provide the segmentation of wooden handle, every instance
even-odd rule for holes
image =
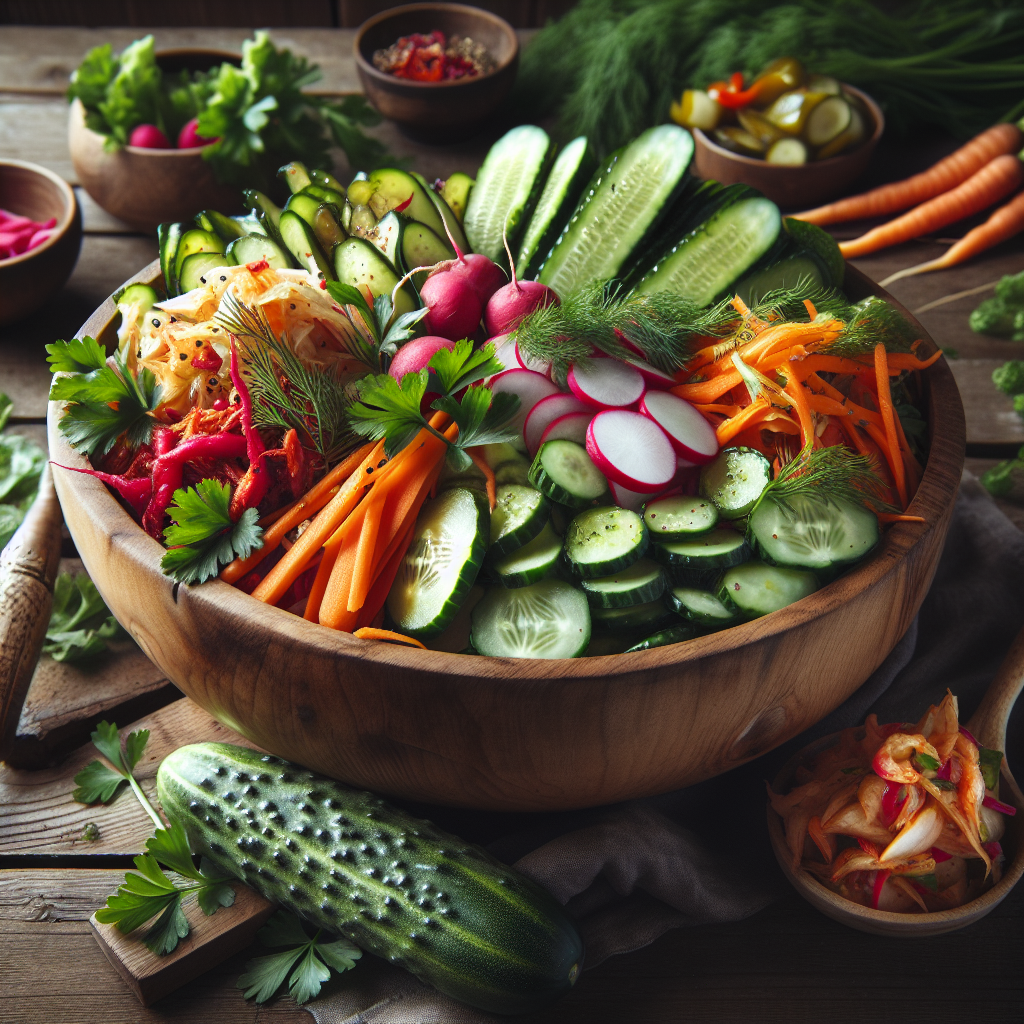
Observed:
[[[0,760],[4,757],[14,740],[20,715],[45,636],[52,605],[53,589],[60,561],[62,514],[53,485],[48,463],[40,479],[39,493],[18,530],[0,556]]]
[[[999,750],[1005,750],[1007,724],[1011,710],[1024,685],[1024,628],[1022,628],[1010,648],[978,708],[967,724],[967,728],[984,746]]]

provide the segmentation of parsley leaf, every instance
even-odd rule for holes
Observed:
[[[237,983],[237,987],[244,989],[245,998],[255,998],[257,1003],[267,1002],[278,991],[288,977],[289,991],[296,1003],[301,1005],[318,995],[322,984],[330,978],[331,969],[339,973],[351,969],[363,952],[347,940],[341,939],[330,942],[320,942],[320,931],[310,940],[299,919],[283,911],[277,911],[258,934],[262,943],[267,946],[282,946],[295,944],[295,948],[250,960]]]
[[[135,448],[151,439],[154,422],[151,414],[159,404],[162,391],[151,371],[143,368],[137,379],[129,370],[121,354],[115,357],[116,369],[106,365],[86,373],[74,373],[56,378],[50,389],[50,400],[65,400],[69,404],[58,425],[72,446],[90,456],[107,454],[122,435],[128,447]]]
[[[98,922],[116,924],[120,931],[128,933],[153,918],[157,918],[142,940],[157,956],[172,952],[180,940],[188,935],[189,927],[182,908],[182,898],[194,896],[207,917],[223,906],[231,906],[234,900],[234,891],[220,869],[204,860],[198,869],[194,866],[186,834],[180,824],[174,823],[168,828],[159,828],[146,844],[147,852],[133,859],[138,873],[128,873],[118,890],[96,914]],[[165,873],[164,868],[191,880],[192,884],[178,885]]]
[[[120,772],[110,768],[98,760],[94,760],[74,776],[76,787],[72,794],[74,800],[85,804],[106,803],[111,801],[119,788],[126,780],[126,776]]]
[[[490,343],[478,350],[474,350],[471,342],[467,339],[462,339],[451,349],[441,348],[432,356],[429,365],[434,372],[441,387],[443,396],[452,395],[466,387],[503,371],[504,367],[496,358],[494,344]]]
[[[52,372],[86,373],[95,369],[102,369],[106,364],[106,352],[92,337],[88,336],[82,339],[75,338],[69,341],[59,340],[44,347],[48,354],[47,359]]]
[[[469,468],[471,461],[464,449],[479,445],[513,441],[519,432],[509,428],[508,423],[519,407],[519,400],[517,396],[507,393],[492,394],[490,390],[481,386],[474,386],[467,389],[460,404],[453,396],[441,398],[432,403],[433,407],[447,413],[459,427],[457,442],[449,447],[448,461],[456,471],[463,471]]]
[[[420,429],[427,428],[427,420],[420,410],[428,382],[428,371],[424,369],[416,373],[405,374],[400,383],[387,374],[366,377],[359,384],[359,401],[350,405],[349,414],[353,430],[373,441],[385,438],[385,452],[390,457],[409,443]]]
[[[168,548],[161,561],[162,570],[177,581],[188,584],[201,583],[217,575],[220,566],[238,557],[244,558],[262,544],[262,529],[257,525],[258,514],[255,508],[246,509],[236,523],[229,515],[230,487],[214,479],[203,479],[195,487],[176,490],[167,512],[173,522],[163,531]]]
[[[390,295],[386,294],[375,297],[371,306],[360,291],[352,285],[336,282],[327,282],[327,291],[335,301],[344,306],[352,306],[370,333],[373,345],[356,353],[365,365],[384,370],[400,345],[412,338],[415,333],[415,325],[421,321],[430,310],[426,307],[413,310],[396,317]]]
[[[74,576],[62,572],[55,582],[53,604],[43,650],[56,661],[73,662],[87,659],[105,650],[107,640],[126,634],[109,611],[91,579],[84,572]]]

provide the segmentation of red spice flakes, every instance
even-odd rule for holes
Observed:
[[[378,70],[396,77],[423,82],[438,82],[482,75],[494,70],[495,62],[484,46],[468,37],[453,36],[449,41],[442,32],[436,30],[426,35],[417,33],[401,38],[390,47],[376,51],[373,56],[373,64]]]

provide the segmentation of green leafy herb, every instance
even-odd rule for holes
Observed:
[[[167,510],[172,522],[163,532],[168,549],[161,560],[161,569],[177,581],[188,584],[201,583],[217,575],[220,567],[238,557],[245,558],[262,544],[262,529],[257,525],[258,514],[255,508],[246,509],[236,523],[229,514],[230,486],[213,479],[204,479],[195,486],[174,491],[173,501]]]
[[[940,769],[941,765],[939,760],[926,753],[920,752],[916,752],[914,758],[920,771],[936,771]]]
[[[69,403],[58,425],[73,447],[91,456],[107,454],[121,437],[129,449],[150,441],[154,424],[152,413],[159,404],[162,390],[151,371],[144,369],[135,377],[128,368],[123,355],[115,356],[115,368],[106,365],[88,372],[71,373],[55,378],[50,390],[50,399]]]
[[[1024,341],[1024,270],[1017,274],[1004,276],[996,286],[995,296],[981,302],[972,312],[969,319],[969,325],[975,332],[1016,341]]]
[[[1014,496],[1014,492],[1024,483],[1024,447],[1021,447],[1015,459],[1005,460],[983,472],[980,478],[980,482],[994,497],[1008,499]]]
[[[0,551],[5,547],[21,524],[28,509],[35,500],[42,472],[46,464],[46,455],[33,441],[21,435],[5,433],[0,436]],[[5,428],[13,408],[13,403],[6,394],[0,393],[0,432]]]
[[[846,326],[836,339],[820,351],[839,356],[854,356],[873,352],[878,342],[883,342],[888,352],[909,352],[913,343],[919,336],[912,324],[890,303],[883,299],[872,296],[847,309]]]
[[[223,906],[231,906],[234,901],[234,891],[229,884],[231,879],[204,860],[198,869],[194,866],[186,835],[182,827],[175,822],[168,828],[159,828],[146,844],[147,853],[133,859],[138,873],[128,873],[116,893],[109,897],[105,906],[96,912],[96,919],[102,923],[114,923],[122,933],[129,933],[155,917],[155,921],[142,939],[148,948],[158,956],[173,952],[180,940],[188,935],[189,927],[182,908],[183,897],[194,896],[205,914],[210,916]],[[178,885],[164,872],[163,867],[189,880],[192,884]]]
[[[450,350],[443,349],[434,354],[428,366],[437,373],[442,395],[430,407],[446,412],[459,427],[458,437],[452,443],[430,426],[421,409],[429,378],[428,369],[404,375],[400,383],[387,374],[366,377],[359,383],[359,400],[350,407],[349,414],[353,430],[371,440],[385,439],[385,452],[391,456],[408,444],[422,428],[448,443],[448,459],[455,470],[465,470],[472,461],[463,449],[477,445],[511,441],[517,434],[508,425],[520,405],[517,396],[503,393],[495,395],[488,388],[470,385],[501,370],[501,365],[494,356],[494,345],[490,344],[475,352],[470,341],[462,340]],[[464,388],[468,388],[460,401],[453,395]]]
[[[339,282],[327,282],[327,290],[333,299],[343,306],[352,307],[368,330],[371,337],[366,338],[360,330],[357,335],[357,344],[353,349],[353,355],[373,371],[384,372],[401,344],[413,337],[415,325],[430,311],[425,307],[395,317],[391,296],[386,294],[375,297],[372,308],[358,289],[351,285]]]
[[[792,500],[803,497],[816,498],[832,503],[843,501],[867,505],[877,511],[892,511],[891,507],[880,498],[883,486],[867,457],[854,453],[841,444],[812,450],[807,446],[793,459],[784,465],[762,493],[758,501],[773,500],[784,510],[792,511]]]
[[[143,730],[131,733],[126,738],[123,756],[118,730],[115,724],[104,721],[99,723],[91,738],[94,745],[107,760],[109,765],[97,760],[91,762],[73,778],[77,788],[71,793],[74,800],[87,804],[111,802],[122,782],[128,782],[133,792],[158,828],[163,828],[163,822],[134,778],[133,771],[143,753],[149,737],[149,730]]]
[[[297,918],[279,909],[257,935],[265,946],[294,946],[282,952],[250,960],[236,985],[244,991],[245,998],[254,998],[258,1004],[271,999],[288,978],[289,992],[297,1004],[301,1005],[319,994],[321,986],[330,976],[330,968],[339,973],[352,969],[363,952],[344,938],[328,942],[320,940],[321,932],[310,938]]]
[[[276,338],[261,308],[252,309],[228,294],[216,319],[235,335],[255,340],[257,344],[244,346],[240,353],[249,371],[254,421],[257,425],[296,429],[305,445],[319,452],[327,468],[350,453],[360,443],[348,425],[347,414],[352,398],[348,389],[354,377],[340,377],[325,369],[308,369],[289,347]]]
[[[989,748],[979,748],[981,770],[984,778],[986,789],[994,791],[998,791],[999,781],[1004,752]]]
[[[105,604],[95,585],[85,572],[74,575],[61,573],[55,582],[53,603],[43,651],[59,662],[74,662],[90,658],[105,650],[107,641],[125,634]]]
[[[102,346],[91,337],[75,338],[69,341],[59,340],[44,347],[48,354],[47,360],[52,372],[87,373],[92,370],[101,369],[106,365],[106,353]]]
[[[935,787],[942,790],[955,791],[956,787],[951,781],[937,778],[934,778],[930,780]]]

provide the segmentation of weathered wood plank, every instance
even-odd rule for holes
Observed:
[[[0,367],[4,368],[0,387],[14,401],[13,420],[44,420],[51,376],[43,346],[59,338],[70,338],[91,313],[124,281],[157,255],[156,241],[142,236],[85,236],[77,266],[65,287],[37,313],[23,321],[0,328]]]
[[[966,359],[960,358],[949,362],[962,397],[966,418],[968,443],[981,444],[1024,444],[1024,420],[1014,411],[1012,399],[997,389],[991,379],[992,371],[1001,365],[1001,359]]]
[[[0,921],[0,1019],[6,1024],[98,1024],[105,1021],[126,1024],[194,1024],[211,1021],[226,1024],[309,1024],[311,1017],[286,998],[260,1008],[245,1000],[235,984],[249,957],[263,954],[263,947],[255,947],[235,955],[154,1008],[144,1008],[122,982],[94,940],[88,922],[68,921],[46,922]]]
[[[129,792],[123,792],[109,805],[86,806],[72,801],[73,776],[98,755],[90,743],[75,751],[57,768],[29,771],[0,764],[0,867],[7,856],[104,855],[135,855],[143,850],[145,841],[152,833],[153,823]],[[152,731],[146,751],[134,774],[148,794],[154,793],[156,769],[169,752],[187,743],[211,740],[252,745],[184,698],[130,725],[132,730],[146,728]],[[84,826],[92,821],[100,830],[99,839],[87,843],[82,837]]]
[[[15,921],[44,923],[76,921],[85,923],[97,909],[104,905],[109,894],[114,892],[124,877],[124,869],[0,869],[0,921]]]

